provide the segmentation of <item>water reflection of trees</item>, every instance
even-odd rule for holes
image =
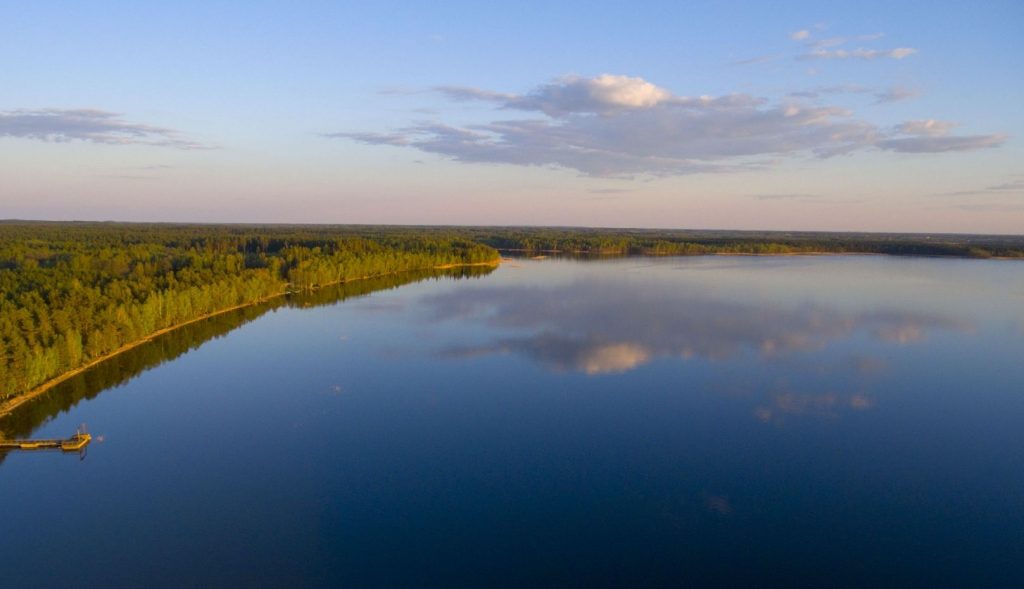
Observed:
[[[21,406],[9,415],[0,419],[0,433],[10,438],[28,436],[40,426],[61,413],[69,410],[83,400],[91,399],[108,389],[124,384],[145,371],[172,360],[212,339],[220,337],[276,308],[285,307],[305,308],[331,305],[345,300],[426,280],[458,279],[484,276],[493,271],[493,266],[479,266],[430,271],[419,271],[396,274],[329,286],[315,291],[278,298],[256,306],[246,307],[225,313],[179,328],[114,357],[58,385],[46,393]],[[5,455],[0,451],[0,462]]]

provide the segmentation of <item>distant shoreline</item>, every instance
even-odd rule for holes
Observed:
[[[258,305],[297,292],[288,290],[246,303],[225,308],[158,330],[142,338],[126,344],[83,365],[53,378],[24,393],[15,396],[0,404],[0,419],[5,418],[22,405],[42,395],[56,386],[108,360],[179,328],[237,310]],[[422,268],[417,268],[336,281],[319,285],[315,290],[335,285],[412,272],[431,270],[443,270],[464,267],[497,266],[503,262],[499,259],[492,262],[462,263],[447,264]]]
[[[634,253],[615,251],[568,250],[550,249],[536,249],[494,248],[500,252],[519,253],[527,255],[538,254],[529,258],[538,260],[546,258],[548,254],[556,254],[631,257],[691,257],[714,256],[769,257],[813,256],[878,256],[902,258],[906,257],[917,258],[980,260],[1001,260],[1020,261],[1024,258],[1011,256],[978,256],[908,253],[858,252],[809,251],[801,252],[769,252],[765,253],[751,252],[703,252],[699,253],[651,252]]]

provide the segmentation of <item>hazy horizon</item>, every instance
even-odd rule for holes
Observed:
[[[1018,237],[1023,233],[924,231],[875,231],[812,229],[756,229],[704,227],[613,226],[607,226],[515,224],[423,223],[360,223],[248,221],[133,220],[107,219],[46,219],[7,218],[0,219],[0,223],[75,223],[160,225],[233,226],[260,226],[355,227],[464,228],[553,229],[611,231],[686,232],[733,233],[788,233],[861,234],[982,236],[1003,236]]]

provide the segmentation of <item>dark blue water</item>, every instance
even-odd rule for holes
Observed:
[[[279,308],[108,390],[94,392],[35,427],[34,437],[65,437],[83,422],[97,438],[84,458],[56,453],[11,453],[0,464],[0,586],[674,586],[1024,586],[1024,265],[1017,262],[849,257],[777,258],[703,257],[578,262],[565,260],[516,261],[479,280],[429,280],[327,306]]]

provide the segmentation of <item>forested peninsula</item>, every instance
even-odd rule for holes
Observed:
[[[497,264],[500,252],[623,255],[793,254],[846,253],[1024,259],[1024,236],[994,236],[849,233],[773,232],[504,227],[446,227],[132,224],[124,223],[0,221],[0,414],[16,398],[45,387],[55,380],[165,331],[225,311],[258,303],[287,293],[310,292],[327,285],[404,272],[444,267]]]

